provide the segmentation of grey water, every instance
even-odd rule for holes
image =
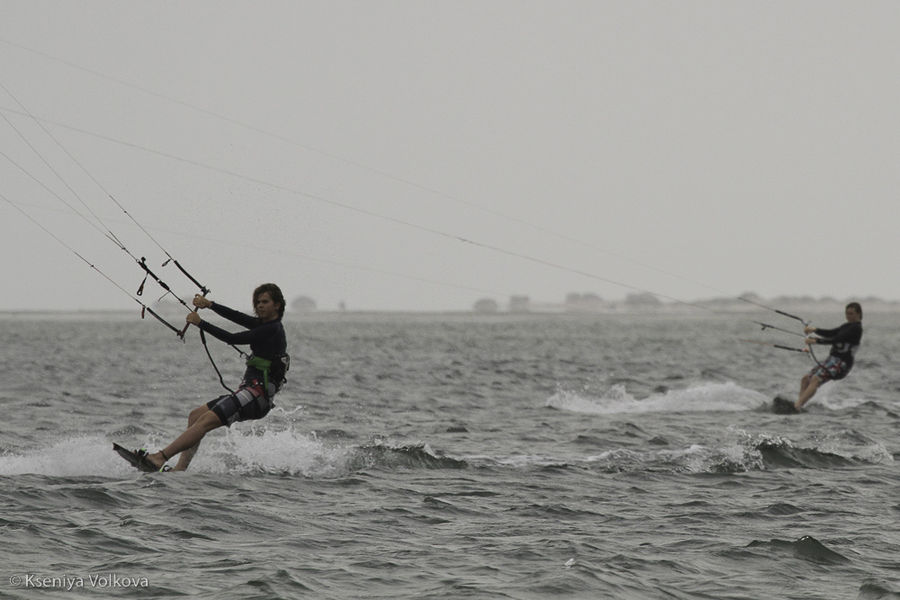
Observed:
[[[794,343],[753,326],[754,315],[310,315],[286,320],[292,361],[288,382],[266,419],[209,433],[188,473],[142,474],[111,452],[112,443],[158,449],[183,430],[189,410],[224,392],[193,330],[184,344],[157,323],[130,315],[77,315],[4,314],[0,318],[2,435],[0,441],[0,598],[516,598],[717,599],[900,598],[900,476],[898,472],[900,409],[900,314],[868,314],[856,367],[846,380],[825,385],[802,416],[779,416],[768,409],[775,393],[796,394],[800,377],[813,363],[804,355],[741,342],[742,338]],[[211,340],[211,350],[228,384],[235,384],[243,368],[238,353]],[[838,315],[814,315],[819,326],[837,326]]]

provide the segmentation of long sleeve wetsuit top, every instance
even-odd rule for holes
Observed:
[[[269,378],[274,382],[279,382],[284,374],[282,365],[281,372],[274,371],[281,365],[280,359],[286,352],[286,335],[280,318],[267,322],[262,322],[260,318],[240,312],[218,303],[213,303],[210,308],[219,315],[247,329],[241,332],[231,333],[204,320],[198,325],[202,330],[226,343],[234,345],[249,345],[253,355],[262,358],[272,361],[273,371]],[[244,381],[255,379],[262,381],[263,375],[261,371],[254,367],[248,365],[244,375]]]
[[[830,356],[834,356],[847,363],[848,367],[852,366],[855,354],[860,344],[863,331],[862,326],[860,322],[848,322],[836,328],[832,329],[826,329],[816,328],[814,333],[821,337],[816,343],[823,344],[831,344]]]

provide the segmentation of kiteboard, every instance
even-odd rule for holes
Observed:
[[[798,412],[795,407],[794,401],[791,400],[781,395],[777,395],[773,400],[772,405],[773,412],[777,414],[797,414]]]
[[[116,443],[113,443],[113,450],[134,467],[144,472],[157,472],[161,470],[155,467],[146,459],[135,451],[130,450]]]

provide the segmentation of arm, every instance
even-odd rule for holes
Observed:
[[[260,322],[258,318],[254,318],[224,306],[216,304],[202,296],[196,295],[193,300],[193,304],[199,309],[204,308],[211,308],[218,314],[248,328],[247,331],[236,333],[229,332],[201,319],[198,312],[191,312],[187,314],[186,321],[197,326],[202,330],[222,341],[229,344],[251,344],[266,334],[258,330],[267,329],[259,326]]]
[[[812,332],[821,337],[829,338],[837,335],[841,328],[840,327],[832,329],[816,328],[812,328]]]
[[[259,325],[260,321],[259,318],[240,312],[223,305],[213,302],[201,295],[195,295],[193,302],[194,306],[198,309],[205,308],[210,308],[219,315],[237,324],[249,329]],[[199,325],[199,319],[189,319],[187,321]]]
[[[216,303],[210,303],[210,307],[215,313],[243,327],[250,328],[258,325],[260,321],[257,317],[251,316],[223,305]]]
[[[229,344],[236,345],[243,345],[252,344],[263,341],[272,335],[272,330],[276,323],[268,323],[242,332],[232,333],[222,329],[208,322],[200,320],[197,324],[202,330],[222,341]]]
[[[826,344],[830,345],[848,342],[855,342],[858,334],[856,332],[857,328],[852,323],[847,323],[837,328],[829,329],[811,328],[810,333],[814,333],[821,337],[815,338],[807,338],[814,341],[810,343]]]

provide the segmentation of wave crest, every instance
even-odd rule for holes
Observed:
[[[590,414],[620,414],[674,412],[733,412],[755,410],[769,403],[769,398],[759,392],[742,387],[732,382],[725,383],[703,383],[681,390],[671,390],[639,400],[627,392],[625,386],[620,384],[614,386],[600,396],[583,395],[574,391],[559,390],[546,401],[546,406],[560,410]]]

